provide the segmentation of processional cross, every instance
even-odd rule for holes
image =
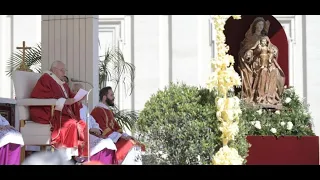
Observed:
[[[23,41],[23,43],[22,47],[18,47],[15,49],[21,49],[22,51],[22,61],[19,68],[16,70],[21,71],[25,71],[32,72],[32,70],[26,65],[25,60],[25,53],[27,49],[31,49],[31,47],[27,47],[25,44],[25,41]]]

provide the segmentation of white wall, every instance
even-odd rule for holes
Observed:
[[[134,58],[130,60],[134,63],[136,68],[135,89],[131,103],[134,110],[142,110],[146,101],[155,93],[160,89],[163,89],[171,81],[176,82],[178,81],[197,86],[199,85],[204,86],[210,72],[210,66],[211,50],[209,38],[209,16],[199,15],[186,16],[156,15],[151,16],[143,15],[136,15],[130,18],[132,24],[131,31],[134,36],[132,39],[131,46],[125,46],[125,48],[132,48],[131,56]],[[125,29],[129,32],[129,26]]]
[[[13,50],[16,50],[16,47],[22,47],[22,41],[26,41],[26,46],[34,46],[41,41],[41,15],[0,15],[0,80],[1,84],[0,91],[0,97],[7,98],[12,98],[12,86],[11,79],[5,74],[6,66],[7,62]]]
[[[314,119],[315,129],[316,134],[320,136],[320,113],[319,109],[320,105],[320,77],[319,79],[320,71],[320,40],[319,42],[320,36],[319,37],[320,28],[320,24],[318,23],[320,20],[320,15],[302,15],[304,39],[303,43],[305,44],[304,48],[306,60],[304,64],[305,70],[304,74],[305,74],[305,84],[306,97],[305,95],[306,100],[310,105],[310,110]]]

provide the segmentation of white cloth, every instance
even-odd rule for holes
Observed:
[[[87,115],[88,109],[86,105],[82,104],[82,108],[80,110],[80,118],[86,122]],[[89,113],[89,126],[90,130],[92,128],[96,128],[101,130],[98,123],[96,121]]]
[[[142,162],[142,154],[141,147],[136,145],[128,152],[128,153],[124,160],[122,161],[121,165],[140,165],[144,164]]]
[[[132,147],[132,148],[128,153],[125,158],[122,162],[118,162],[122,165],[142,165],[142,151],[140,146],[136,145]],[[113,138],[114,142],[116,143],[121,136],[127,137],[128,136],[129,136],[126,132],[122,133],[114,132],[110,134],[109,137]],[[111,110],[108,106],[100,102],[97,106],[98,107],[105,108],[103,109]]]
[[[106,148],[112,150],[117,150],[116,146],[115,145],[111,139],[109,138],[104,139],[90,134],[89,137],[90,155],[90,156],[94,155],[99,152],[105,149]],[[85,121],[86,121],[88,107],[83,104],[82,103],[82,107],[80,110],[80,118]],[[90,129],[93,128],[99,129],[102,130],[99,127],[99,125],[91,115],[89,115],[89,124],[88,124]]]
[[[35,153],[28,157],[23,161],[22,165],[73,165],[73,162],[72,164],[66,156],[65,158],[66,153],[62,150],[64,149],[60,149],[56,151],[52,153],[53,152],[47,152],[47,151]]]
[[[10,126],[8,121],[2,116],[0,114],[0,147],[2,147],[10,143],[22,145],[23,147],[24,143],[21,133],[14,128],[15,127]]]

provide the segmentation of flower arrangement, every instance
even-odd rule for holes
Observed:
[[[233,66],[234,64],[234,59],[232,55],[227,54],[229,47],[225,44],[226,38],[223,31],[226,21],[229,16],[223,15],[215,15],[213,18],[214,25],[216,32],[217,57],[212,61],[212,65],[213,71],[211,75],[207,84],[209,90],[217,90],[217,99],[216,97],[217,110],[216,114],[217,118],[221,123],[220,124],[219,129],[222,133],[221,137],[223,146],[219,150],[214,156],[212,163],[215,165],[239,165],[243,164],[244,160],[238,153],[238,151],[234,148],[229,146],[229,142],[234,140],[239,131],[238,122],[239,124],[239,116],[241,113],[240,105],[240,101],[238,97],[233,95],[228,97],[228,92],[234,88],[234,86],[241,86],[241,80],[239,76],[235,71]],[[235,19],[241,19],[241,15],[233,15],[232,17]]]
[[[308,110],[308,106],[303,103],[303,102],[296,93],[293,87],[285,88],[282,99],[283,108],[280,110],[272,111],[260,109],[244,102],[241,105],[242,112],[241,119],[246,121],[248,129],[248,135],[255,135],[266,136],[270,135],[279,136],[313,136],[315,135],[312,129],[312,124],[310,112]]]

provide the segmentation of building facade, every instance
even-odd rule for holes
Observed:
[[[95,22],[94,17],[74,15],[73,20],[64,15],[58,16],[24,15],[0,15],[0,80],[1,84],[0,97],[5,98],[13,98],[13,90],[11,80],[5,73],[6,64],[11,52],[18,46],[22,46],[22,41],[26,41],[27,46],[33,46],[42,41],[51,42],[59,42],[52,46],[57,48],[51,52],[44,53],[49,57],[54,54],[57,58],[44,60],[43,68],[48,67],[52,60],[59,58],[66,63],[70,56],[78,62],[68,62],[68,76],[79,79],[87,78],[91,82],[96,80],[97,70],[94,65],[88,66],[93,60],[96,65],[98,60],[95,52],[102,56],[108,47],[119,47],[123,52],[125,60],[135,65],[136,69],[134,89],[132,95],[127,95],[123,87],[119,86],[116,91],[116,103],[123,109],[129,109],[142,110],[145,103],[151,95],[162,89],[171,82],[182,82],[197,86],[204,86],[211,71],[210,61],[215,55],[214,45],[215,35],[212,25],[211,16],[207,15],[100,15],[97,21],[97,29],[92,28]],[[320,95],[320,77],[318,79],[320,63],[318,59],[320,57],[319,24],[320,16],[308,15],[274,15],[284,28],[288,39],[289,59],[289,84],[295,87],[298,94],[309,104],[315,127],[316,134],[320,135],[320,113],[319,109]],[[80,45],[77,52],[86,49],[86,55],[68,55],[62,43],[68,41]],[[84,77],[75,70],[70,72],[69,68],[75,66],[79,69],[87,69]],[[91,45],[97,36],[100,45],[90,50]],[[64,29],[69,23],[73,23],[73,30]],[[71,38],[68,31],[79,38]],[[44,21],[49,21],[49,24],[44,25]],[[85,24],[81,19],[87,19]],[[97,103],[97,97],[92,103]],[[79,32],[75,33],[78,26]],[[85,36],[86,40],[80,40]],[[96,87],[94,95],[98,91]],[[88,18],[92,18],[89,23]],[[96,36],[94,32],[99,32]]]

